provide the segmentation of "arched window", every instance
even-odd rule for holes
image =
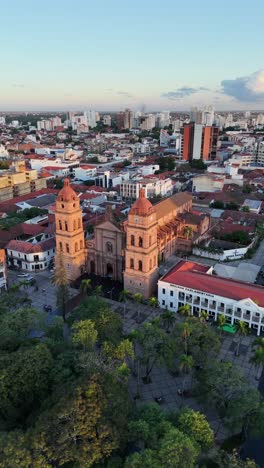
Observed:
[[[143,247],[143,238],[141,237],[139,237],[139,247]]]
[[[149,246],[153,245],[152,244],[152,238],[153,237],[149,236]]]
[[[73,229],[76,230],[76,220],[74,220],[73,223]]]
[[[113,251],[113,247],[111,243],[112,242],[107,242],[106,245],[106,249],[107,253],[112,253]]]
[[[131,245],[134,246],[135,244],[135,236],[133,235],[131,235]]]
[[[142,271],[142,262],[143,261],[139,260],[138,265],[138,270],[141,271]]]
[[[62,223],[60,219],[59,222],[59,229],[62,230]]]
[[[64,208],[64,204],[61,204],[61,208]]]
[[[62,253],[63,249],[62,242],[59,242],[59,249]]]
[[[152,259],[150,259],[149,265],[150,271],[152,268]]]
[[[70,251],[69,245],[67,242],[66,247],[66,252],[69,253]]]
[[[80,240],[80,249],[83,249],[83,240]]]
[[[78,250],[78,245],[76,241],[75,246],[75,252],[79,251]]]
[[[65,230],[68,231],[68,224],[66,220],[65,223]]]
[[[133,269],[134,269],[134,259],[130,259],[130,268]]]
[[[82,220],[78,219],[78,229],[82,228],[81,227],[81,221]]]

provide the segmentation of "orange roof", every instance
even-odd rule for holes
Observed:
[[[145,191],[144,189],[140,189],[139,193],[139,197],[133,205],[129,213],[130,214],[142,216],[147,216],[151,214],[151,213],[155,213],[155,210],[153,206],[149,200],[145,198]]]
[[[64,186],[60,191],[58,195],[58,201],[66,201],[66,202],[78,199],[76,192],[71,188],[69,179],[65,178],[64,181]]]

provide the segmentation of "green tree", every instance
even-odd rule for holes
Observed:
[[[174,312],[170,311],[167,309],[166,308],[162,314],[161,313],[161,318],[164,324],[166,331],[169,332],[169,331],[172,327],[175,322],[176,319],[175,314]]]
[[[61,312],[64,322],[66,321],[67,305],[69,298],[69,284],[66,271],[63,260],[62,254],[60,253],[57,259],[54,276],[53,278],[53,282],[57,289],[57,305]]]
[[[191,306],[188,304],[186,304],[184,305],[180,307],[179,307],[178,311],[180,314],[181,315],[186,316],[190,316],[191,314]]]
[[[148,305],[154,308],[160,307],[159,306],[159,302],[157,298],[153,296],[151,297],[150,297],[148,301]]]
[[[222,330],[226,323],[226,318],[224,314],[218,314],[217,318],[217,322],[220,329],[220,333],[222,334]]]
[[[241,344],[242,340],[242,338],[248,335],[249,331],[248,327],[246,323],[242,321],[238,321],[237,326],[238,341],[236,351],[236,356],[240,355],[239,354]]]
[[[72,329],[73,333],[72,338],[73,343],[77,345],[81,345],[83,347],[83,351],[87,351],[93,349],[96,343],[98,335],[98,333],[95,327],[95,323],[91,320],[87,319],[73,324]]]
[[[212,362],[210,367],[201,371],[197,375],[198,385],[197,390],[202,399],[214,407],[226,426],[230,427],[238,432],[242,430],[246,433],[254,427],[263,427],[263,423],[261,422],[263,407],[261,395],[258,391],[249,385],[241,371],[228,362],[218,362]]]
[[[204,311],[206,310],[201,310],[201,312],[199,318],[200,322],[202,323],[206,323],[208,320],[209,316],[208,312]]]
[[[138,304],[143,302],[143,297],[141,293],[135,293],[133,297],[134,302]]]
[[[22,421],[30,412],[32,408],[37,407],[45,396],[49,388],[50,380],[50,373],[53,363],[53,359],[49,350],[45,344],[39,344],[33,347],[22,348],[13,353],[3,354],[0,358],[0,417],[8,424],[12,424],[16,421]]]
[[[91,279],[83,279],[80,286],[80,289],[82,293],[88,295],[88,292],[91,290],[92,286]]]
[[[164,362],[167,350],[167,335],[155,324],[149,323],[145,323],[142,327],[134,331],[134,338],[140,346],[141,351],[139,357],[140,362],[144,366],[145,370],[145,374],[144,379],[147,383],[150,382],[150,375],[153,368],[157,363]]]
[[[186,391],[185,390],[186,380],[187,375],[192,369],[194,364],[193,357],[190,355],[182,354],[179,359],[179,370],[184,372],[184,376],[182,384],[182,392]]]
[[[158,452],[158,459],[161,465],[165,466],[169,468],[192,468],[196,465],[196,461],[199,454],[199,449],[197,445],[186,435],[176,428],[171,428],[165,435],[163,439],[161,440],[160,445]]]
[[[242,209],[243,212],[250,212],[250,210],[249,206],[243,206]]]
[[[126,313],[127,300],[128,302],[129,295],[129,291],[127,289],[123,289],[120,293],[119,297],[119,301],[122,302],[123,302],[124,305],[123,312],[124,317]]]
[[[206,419],[205,415],[197,411],[187,408],[180,412],[177,423],[177,427],[188,436],[197,443],[198,443],[202,451],[207,450],[213,446],[214,440],[214,434],[212,429]]]
[[[258,369],[263,366],[264,366],[264,347],[260,346],[254,350],[254,355],[250,358],[250,362],[254,364],[254,366]]]

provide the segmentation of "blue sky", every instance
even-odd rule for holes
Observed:
[[[215,2],[206,0],[176,1],[136,0],[129,2],[118,0],[70,0],[48,0],[41,2],[30,0],[14,0],[10,2],[2,2],[0,37],[1,48],[0,91],[0,110],[41,109],[70,109],[91,107],[100,110],[114,110],[126,107],[138,109],[144,104],[147,110],[165,109],[184,110],[196,105],[212,104],[219,109],[264,109],[264,30],[263,25],[264,1],[258,0],[253,3],[239,0]]]

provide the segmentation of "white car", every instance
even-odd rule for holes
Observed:
[[[21,273],[16,276],[23,278],[26,278],[30,275],[27,273]]]

